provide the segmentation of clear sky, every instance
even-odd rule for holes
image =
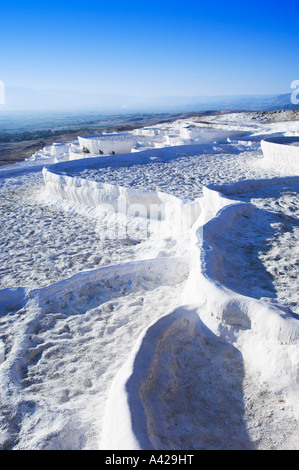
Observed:
[[[180,96],[205,95],[258,94],[288,93],[293,80],[299,79],[298,47],[299,43],[299,2],[286,0],[278,2],[258,0],[242,1],[203,1],[117,1],[102,0],[68,1],[26,1],[2,0],[0,8],[0,79],[7,85],[44,89],[68,89],[87,92],[112,93],[143,96],[175,95]]]

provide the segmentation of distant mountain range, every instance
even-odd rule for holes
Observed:
[[[190,97],[172,96],[164,96],[152,98],[146,98],[113,94],[106,94],[84,93],[68,90],[40,90],[17,87],[7,86],[5,90],[5,98],[6,104],[0,108],[5,111],[42,110],[57,111],[89,111],[126,113],[131,112],[185,112],[215,110],[266,110],[268,111],[286,109],[299,109],[299,105],[293,105],[291,102],[291,94],[271,95],[246,95],[224,96],[194,96]]]

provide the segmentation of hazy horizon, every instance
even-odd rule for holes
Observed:
[[[275,105],[281,107],[284,103],[287,107],[290,104],[289,93],[279,94],[270,94],[219,95],[201,95],[193,96],[189,95],[177,96],[170,95],[146,97],[108,93],[78,92],[74,90],[44,89],[38,89],[9,86],[5,88],[5,104],[0,107],[1,112],[26,111],[60,111],[71,112],[75,111],[90,112],[94,111],[106,113],[109,112],[118,112],[122,113],[133,112],[151,112],[202,111],[216,109],[240,109],[244,106],[249,109],[261,109],[264,107],[268,108]]]

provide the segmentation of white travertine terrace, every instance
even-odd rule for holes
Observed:
[[[266,138],[261,141],[261,145],[265,160],[265,164],[276,167],[287,168],[296,173],[294,174],[298,174],[299,168],[299,138],[291,137],[272,137]]]
[[[1,408],[6,426],[0,427],[3,448],[132,450],[137,449],[298,449],[298,393],[299,335],[296,267],[298,248],[298,201],[299,179],[297,157],[298,122],[264,125],[251,119],[251,115],[241,113],[213,117],[209,125],[192,120],[181,120],[123,133],[80,136],[78,141],[54,144],[39,151],[28,161],[0,170],[1,208],[4,220],[1,243],[7,248],[1,269],[11,282],[0,291],[2,354],[0,358]],[[35,278],[37,268],[45,270],[46,280],[37,285],[23,286],[24,271]],[[278,133],[291,136],[293,145],[277,140]],[[78,249],[87,243],[91,248],[91,255]],[[53,257],[60,245],[59,265]],[[19,269],[23,276],[15,277]]]

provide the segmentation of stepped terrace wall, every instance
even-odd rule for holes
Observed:
[[[289,169],[294,174],[299,175],[299,137],[273,137],[261,140],[261,145],[266,165],[273,166],[284,169]]]

